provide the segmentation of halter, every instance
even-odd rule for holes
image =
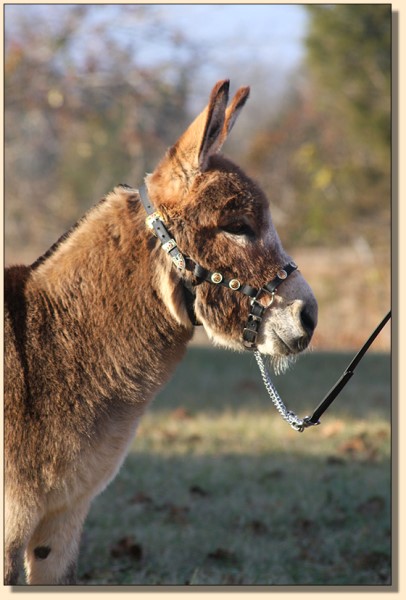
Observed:
[[[139,189],[141,201],[147,214],[146,222],[147,228],[153,232],[160,242],[163,250],[167,253],[178,270],[192,272],[194,277],[193,282],[182,280],[186,293],[187,300],[186,304],[188,311],[189,317],[194,325],[201,325],[197,321],[194,311],[195,287],[205,281],[217,286],[223,286],[233,291],[237,291],[251,298],[249,314],[243,332],[243,343],[246,349],[256,351],[258,332],[266,309],[272,305],[279,286],[299,267],[292,261],[280,268],[274,278],[260,288],[255,288],[248,284],[243,283],[237,278],[227,278],[219,271],[211,271],[206,269],[189,257],[184,256],[179,249],[176,242],[167,229],[162,214],[156,210],[150,200],[145,185]],[[259,300],[265,294],[271,294],[271,300],[266,307]]]
[[[302,419],[287,409],[273,384],[264,364],[263,358],[256,345],[259,330],[265,310],[271,306],[279,286],[284,281],[298,268],[293,261],[285,265],[277,271],[277,275],[270,281],[259,289],[243,283],[237,278],[227,279],[220,271],[211,271],[201,266],[189,257],[185,257],[179,249],[175,240],[166,228],[162,214],[155,210],[148,196],[146,187],[142,186],[139,190],[141,201],[147,213],[146,224],[159,240],[162,248],[170,257],[174,265],[181,271],[189,271],[193,273],[194,279],[193,284],[186,280],[182,280],[186,296],[186,305],[189,317],[194,325],[201,325],[197,322],[194,310],[195,292],[195,287],[205,281],[215,285],[220,285],[241,293],[251,298],[249,315],[243,331],[243,343],[246,348],[253,351],[266,389],[274,405],[284,420],[288,422],[292,428],[299,432],[303,432],[308,427],[320,424],[320,418],[345,386],[353,375],[356,367],[380,332],[391,317],[391,311],[385,316],[359,351],[345,371],[311,415]],[[266,307],[258,301],[264,293],[271,295],[271,301]]]

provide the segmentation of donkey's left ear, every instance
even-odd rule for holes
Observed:
[[[223,129],[225,121],[226,109],[228,100],[229,80],[218,81],[211,93],[208,105],[206,107],[191,124],[170,151],[170,155],[176,155],[181,162],[184,168],[188,171],[192,170],[193,172],[206,170],[210,156],[216,152],[220,147],[223,134]]]

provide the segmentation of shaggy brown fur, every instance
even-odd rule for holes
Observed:
[[[16,584],[24,554],[27,580],[30,584],[74,584],[81,529],[92,499],[109,483],[121,465],[143,411],[181,359],[193,331],[184,303],[182,279],[190,276],[176,271],[152,234],[144,226],[145,215],[137,191],[121,185],[100,202],[46,254],[29,267],[17,266],[5,270],[5,435],[6,533],[5,584]],[[215,86],[208,105],[146,180],[151,199],[163,213],[182,251],[205,267],[219,269],[258,287],[270,279],[287,258],[273,229],[263,193],[239,168],[217,154],[247,97],[249,88],[240,89],[227,111],[228,81]],[[242,350],[242,330],[248,314],[248,299],[231,291],[205,283],[198,287],[195,311],[215,341]],[[261,335],[268,354],[291,354],[308,344],[312,331],[305,331],[299,317],[302,304],[311,305],[315,324],[315,301],[299,274],[295,275],[269,317],[269,323],[284,323],[285,331],[275,336],[265,328]],[[232,229],[243,222],[244,236]]]

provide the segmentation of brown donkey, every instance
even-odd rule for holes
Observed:
[[[283,249],[271,221],[267,199],[257,185],[236,166],[218,153],[248,96],[249,88],[241,88],[227,109],[229,81],[221,81],[214,87],[207,108],[198,116],[145,182],[147,191],[142,194],[126,186],[117,186],[33,265],[7,268],[5,278],[6,305],[5,324],[5,469],[6,531],[5,584],[16,584],[23,556],[27,580],[31,584],[74,584],[81,529],[92,499],[112,480],[121,465],[145,407],[171,375],[192,336],[195,321],[201,322],[214,343],[233,349],[256,348],[278,364],[304,349],[310,341],[317,319],[317,305],[310,288]],[[146,211],[151,214],[145,224]]]

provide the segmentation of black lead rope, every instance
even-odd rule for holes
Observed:
[[[391,317],[391,310],[388,313],[376,328],[359,351],[355,356],[342,375],[330,391],[329,391],[310,417],[306,417],[305,420],[309,425],[314,425],[319,423],[320,418],[335,399],[341,392],[353,375],[357,366],[383,328]]]
[[[320,424],[320,418],[343,389],[353,375],[357,366],[373,342],[387,322],[391,317],[391,311],[390,311],[379,324],[349,365],[345,371],[333,387],[327,394],[311,416],[307,416],[302,419],[297,416],[294,412],[288,410],[278,393],[266,369],[262,355],[257,350],[254,353],[265,387],[275,407],[285,421],[289,423],[291,427],[297,431],[302,432],[308,427]]]

